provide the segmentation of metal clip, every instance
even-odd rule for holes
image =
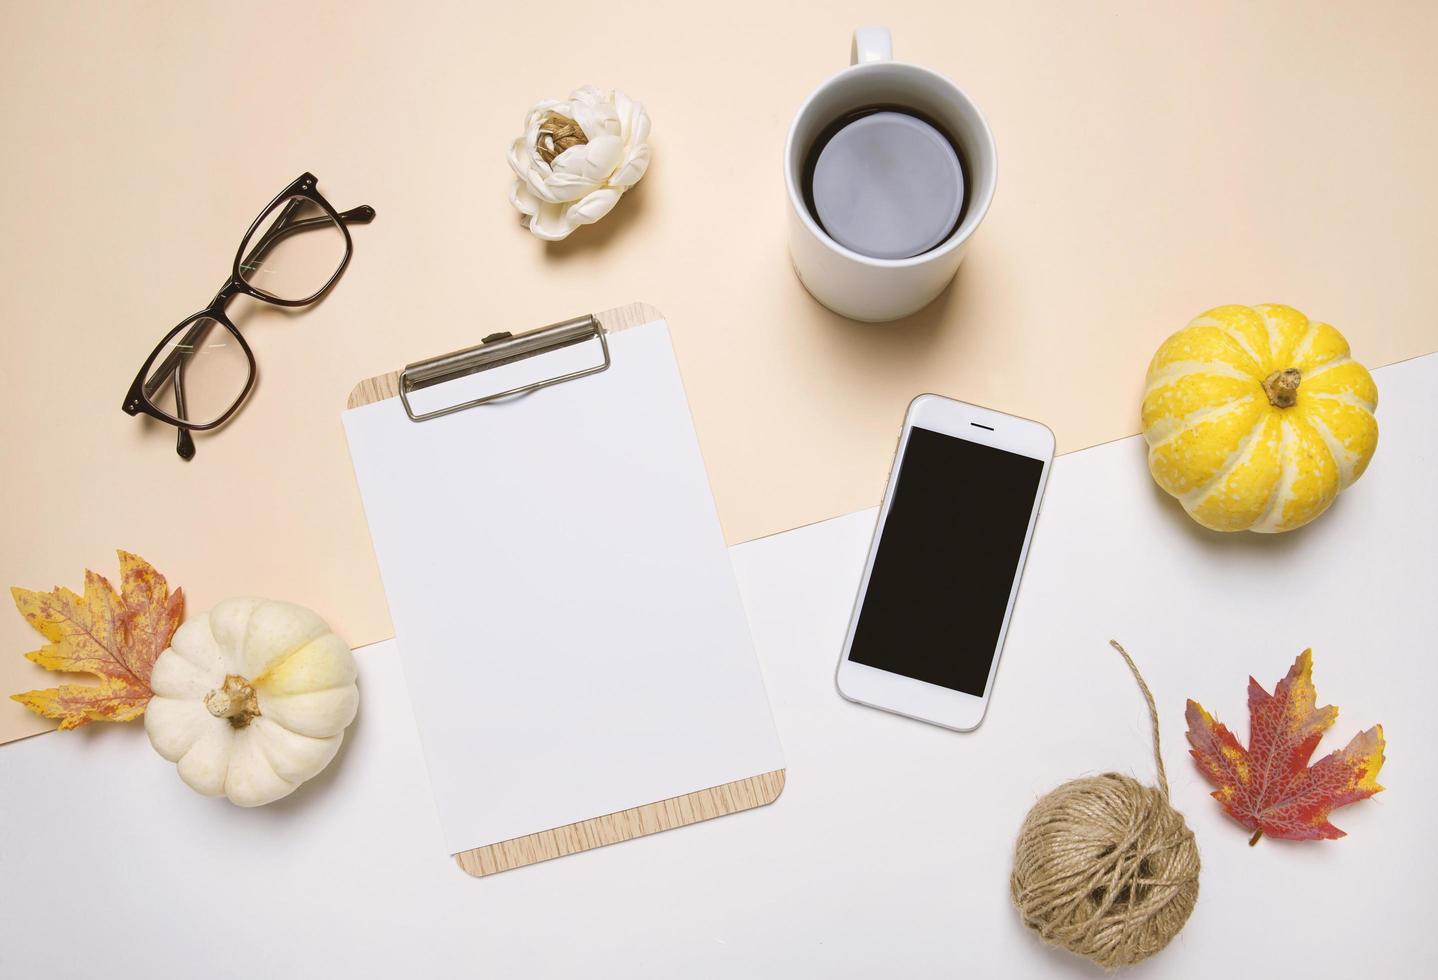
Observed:
[[[495,333],[485,337],[479,345],[407,365],[401,373],[399,395],[407,416],[416,423],[468,409],[492,401],[558,384],[604,371],[610,367],[611,359],[604,328],[591,313],[516,335],[508,332]],[[484,396],[451,406],[416,414],[407,395],[411,392],[464,377],[495,367],[584,342],[599,339],[603,361],[593,366]]]

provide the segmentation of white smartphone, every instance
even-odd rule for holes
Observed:
[[[1054,453],[1054,435],[1043,424],[926,393],[914,399],[908,408],[837,670],[837,689],[849,700],[960,731],[974,730],[984,716]]]

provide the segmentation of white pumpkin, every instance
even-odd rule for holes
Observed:
[[[356,664],[349,648],[313,611],[289,603],[236,597],[181,625],[155,663],[151,677],[152,696],[145,713],[146,731],[157,753],[177,765],[180,777],[195,790],[207,796],[223,795],[239,806],[257,806],[280,799],[323,770],[334,757],[357,710]]]

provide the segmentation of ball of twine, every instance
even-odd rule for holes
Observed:
[[[1113,772],[1066,782],[1039,800],[1028,814],[1018,837],[1010,892],[1023,921],[1047,942],[1089,958],[1108,969],[1134,964],[1162,950],[1184,926],[1197,901],[1200,860],[1193,834],[1170,803],[1166,775],[1159,750],[1159,728],[1153,697],[1132,659],[1116,641],[1110,641],[1129,665],[1148,703],[1159,787],[1146,786],[1127,776]]]

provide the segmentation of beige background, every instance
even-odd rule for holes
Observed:
[[[202,609],[231,593],[261,593],[312,605],[358,646],[390,630],[337,418],[354,381],[480,338],[642,298],[668,314],[726,534],[734,543],[875,503],[904,405],[915,392],[933,390],[1048,422],[1066,451],[1132,433],[1145,362],[1163,336],[1214,303],[1284,301],[1339,325],[1371,367],[1438,348],[1438,181],[1438,9],[1433,4],[834,2],[800,6],[745,1],[712,8],[675,4],[41,3],[0,4],[0,177],[7,192],[0,241],[0,418],[5,456],[0,471],[0,585],[79,587],[85,566],[113,575],[116,546],[147,556]],[[999,144],[999,193],[954,288],[909,322],[868,327],[833,317],[806,297],[785,259],[780,155],[789,116],[809,89],[845,62],[851,26],[881,17],[893,28],[897,55],[949,73],[985,109]],[[213,295],[249,220],[280,187],[308,168],[337,208],[372,203],[379,219],[354,231],[355,260],[333,295],[302,316],[232,308],[261,362],[262,379],[246,409],[187,465],[174,456],[171,430],[124,417],[118,406],[135,369],[162,333]],[[655,124],[653,170],[603,224],[550,248],[521,231],[507,202],[504,151],[530,102],[588,82],[620,86],[649,107]],[[39,640],[16,614],[0,614],[0,693],[54,682],[19,657]],[[0,705],[0,740],[44,727],[8,700]]]

